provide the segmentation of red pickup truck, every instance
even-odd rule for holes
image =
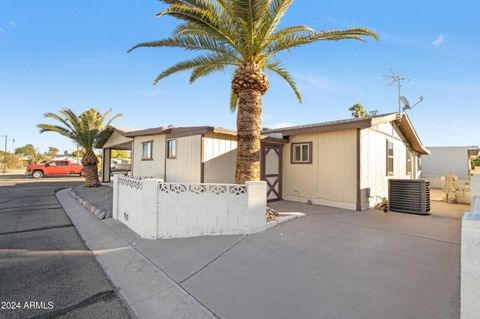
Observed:
[[[33,164],[28,166],[26,172],[26,176],[32,176],[35,178],[41,178],[45,175],[58,175],[77,174],[82,177],[83,173],[83,166],[79,164],[74,164],[70,162],[72,161],[66,160],[53,160],[43,164]]]

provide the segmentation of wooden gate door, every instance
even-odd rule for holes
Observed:
[[[266,181],[267,185],[267,199],[269,202],[274,201],[282,200],[282,157],[283,145],[269,144],[262,144],[261,169],[261,176],[262,180]]]

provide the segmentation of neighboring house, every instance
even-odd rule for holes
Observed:
[[[470,175],[475,171],[471,164],[471,160],[477,158],[480,154],[480,148],[477,146],[455,146],[451,147],[429,147],[432,155],[424,159],[422,178],[430,180],[432,188],[442,188],[441,178],[449,175],[456,175],[461,185],[470,180]]]
[[[283,199],[337,207],[355,210],[363,210],[372,207],[387,195],[388,178],[402,178],[417,179],[421,174],[420,157],[430,153],[422,144],[407,114],[392,113],[364,118],[321,123],[271,130],[262,135],[261,172],[262,179],[267,181],[268,200],[278,200]],[[219,128],[205,126],[177,128],[173,127],[128,131],[117,128],[113,130],[112,137],[102,146],[105,160],[109,158],[110,149],[125,147],[132,150],[132,175],[162,178],[167,182],[192,183],[234,183],[236,152],[237,145],[235,132]],[[105,172],[104,181],[109,181],[110,173]]]

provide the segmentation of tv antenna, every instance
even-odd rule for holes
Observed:
[[[390,67],[389,70],[390,74],[388,74],[384,75],[384,77],[390,80],[390,86],[392,86],[397,83],[398,97],[398,112],[401,113],[402,111],[402,103],[401,86],[402,88],[401,82],[404,81],[409,81],[411,80],[399,74],[394,72]]]

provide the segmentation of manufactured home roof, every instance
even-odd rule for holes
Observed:
[[[282,135],[286,136],[327,131],[332,131],[355,128],[365,128],[373,126],[372,123],[374,120],[387,118],[392,120],[396,118],[396,113],[387,113],[389,114],[384,114],[365,117],[366,118],[352,118],[340,120],[323,122],[309,124],[289,127],[281,128],[270,130],[266,133],[282,133]]]
[[[285,137],[295,135],[344,130],[362,128],[370,128],[382,123],[395,121],[412,148],[418,153],[426,155],[430,154],[430,151],[423,145],[408,116],[406,113],[389,113],[360,118],[353,118],[341,120],[317,123],[269,130],[266,134],[280,134]]]
[[[132,131],[124,136],[130,137],[145,136],[149,135],[166,134],[173,137],[189,136],[210,133],[214,133],[219,134],[236,136],[236,132],[234,131],[222,128],[217,128],[210,126],[191,126],[187,127],[159,127],[140,130]]]
[[[180,137],[198,135],[210,133],[229,136],[236,137],[237,135],[236,131],[223,128],[217,128],[210,126],[192,126],[188,127],[166,127],[168,128],[161,127],[132,131],[124,136],[130,137],[145,136],[150,135],[165,134],[169,137]],[[281,143],[285,143],[289,142],[283,139],[265,135],[260,138],[265,141]]]

